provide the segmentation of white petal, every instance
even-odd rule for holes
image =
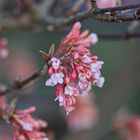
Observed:
[[[85,54],[82,58],[82,61],[85,63],[90,63],[92,61],[90,57],[86,55]]]
[[[57,73],[54,75],[58,78],[60,78],[61,77],[60,73]]]
[[[61,72],[59,73],[61,77],[64,77],[64,74]]]
[[[105,81],[105,78],[103,77],[101,77],[97,80],[96,85],[101,88],[101,86],[102,88]]]
[[[52,79],[50,77],[45,83],[46,86],[54,86],[53,83]]]
[[[69,94],[69,90],[66,86],[64,94],[67,95]]]
[[[64,102],[64,98],[63,97],[59,97],[59,101],[60,103]]]
[[[57,85],[58,81],[57,77],[56,79],[55,77],[53,80],[52,78],[53,85]]]
[[[59,78],[58,81],[59,84],[63,84],[64,80],[61,78]]]
[[[74,92],[71,90],[69,90],[69,95],[72,96]]]
[[[41,140],[50,140],[46,137]]]
[[[22,125],[23,129],[28,131],[32,131],[32,126],[28,123],[22,123]]]
[[[96,73],[93,74],[94,79],[98,80],[100,78],[100,74],[96,72]]]
[[[93,33],[92,32],[90,36],[92,39],[92,43],[94,44],[98,42],[98,38],[97,34]]]

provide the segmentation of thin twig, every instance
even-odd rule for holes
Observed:
[[[23,80],[19,81],[17,81],[12,85],[6,88],[4,89],[6,90],[0,91],[0,97],[8,94],[9,93],[13,92],[13,91],[22,89],[23,88],[32,82],[36,80],[42,76],[47,73],[47,67],[45,64],[45,66],[41,68],[41,69],[34,73],[30,76]]]
[[[48,21],[47,17],[43,17],[42,20],[48,24],[49,24],[48,29],[51,29],[52,32],[53,30],[61,28],[67,25],[73,24],[74,23],[78,21],[81,21],[92,18],[93,17],[92,12],[91,10],[87,10],[87,11],[79,13],[73,16],[71,16],[67,18],[51,19],[51,21]]]

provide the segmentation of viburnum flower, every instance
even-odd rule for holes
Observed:
[[[118,134],[122,137],[123,140],[140,140],[140,117],[135,115],[127,115],[123,116],[119,116],[113,123],[112,128],[113,132],[117,133]]]
[[[46,122],[42,120],[38,119],[35,119],[29,114],[32,113],[36,110],[35,107],[30,107],[30,108],[23,110],[18,110],[14,112],[13,113],[9,118],[10,121],[13,127],[14,135],[14,140],[48,140],[48,138],[47,138],[45,133],[40,131],[40,129],[41,129],[47,126]]]
[[[76,102],[76,97],[86,95],[88,95],[90,90],[91,90],[92,85],[100,87],[102,87],[105,80],[101,75],[101,70],[104,63],[103,61],[99,61],[97,56],[92,56],[89,49],[92,45],[94,45],[98,42],[98,38],[96,34],[95,33],[91,33],[90,34],[88,30],[86,30],[81,33],[80,32],[81,25],[80,22],[76,22],[73,27],[69,34],[62,40],[55,54],[54,53],[54,46],[52,47],[51,48],[48,54],[42,51],[41,52],[48,65],[48,75],[50,76],[48,80],[46,81],[45,85],[48,86],[56,86],[56,99],[54,99],[59,101],[59,105],[64,107],[67,113],[67,114],[74,109],[74,106]]]

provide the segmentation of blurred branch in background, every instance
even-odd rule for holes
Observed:
[[[11,86],[0,89],[0,96],[3,96],[8,94],[16,90],[21,90],[28,87],[30,84],[30,87],[32,83],[33,84],[35,80],[36,80],[45,74],[46,74],[47,68],[46,64],[45,66],[41,68],[41,69],[34,73],[30,76],[25,79],[21,80],[19,79],[14,82]]]
[[[140,19],[140,4],[133,5],[121,6],[110,8],[101,9],[97,8],[96,3],[96,1],[92,1],[96,4],[92,8],[83,12],[79,12],[79,7],[85,2],[84,0],[80,1],[82,0],[77,1],[73,7],[72,6],[70,12],[71,14],[65,18],[66,14],[65,16],[56,17],[52,15],[51,15],[50,11],[52,8],[54,1],[50,1],[46,0],[47,1],[41,1],[37,3],[30,1],[26,0],[22,1],[18,0],[12,5],[13,1],[7,0],[1,5],[1,18],[0,24],[1,22],[1,28],[10,29],[20,29],[24,28],[29,29],[33,29],[37,28],[42,29],[46,29],[46,28],[51,31],[58,29],[61,29],[68,25],[72,24],[77,21],[81,21],[89,19],[92,19],[109,22],[114,22],[121,23],[119,22],[138,20]],[[66,6],[68,4],[67,0],[64,4]],[[58,8],[62,9],[60,8],[63,4],[58,6]],[[61,4],[61,0],[60,3]]]
[[[53,30],[59,28],[61,28],[67,25],[72,24],[77,21],[81,21],[89,19],[94,19],[103,21],[120,23],[125,21],[129,21],[138,20],[140,19],[140,11],[139,13],[140,4],[135,5],[123,6],[116,7],[112,8],[100,9],[96,7],[96,4],[95,5],[93,4],[94,5],[93,9],[91,8],[90,10],[76,14],[76,15],[66,18],[61,18],[57,20],[53,19],[52,21],[47,21],[47,16],[44,20],[51,25],[47,28],[50,30]],[[121,12],[124,10],[131,10],[129,9],[134,9],[128,12]],[[95,4],[97,2],[95,0],[94,2]]]

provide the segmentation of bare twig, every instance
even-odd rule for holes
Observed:
[[[1,91],[0,92],[0,96],[2,96],[7,95],[7,94],[12,92],[16,90],[19,90],[23,88],[32,82],[36,80],[42,76],[47,73],[47,67],[45,64],[45,66],[41,68],[41,69],[34,73],[32,75],[25,79],[20,81],[17,81],[12,85],[8,87]]]
[[[42,20],[47,23],[49,24],[48,29],[51,29],[52,32],[53,30],[61,28],[67,25],[69,25],[75,23],[77,21],[81,21],[92,18],[93,16],[92,11],[90,10],[87,11],[83,12],[77,14],[73,16],[71,16],[67,18],[51,19],[51,21],[48,21],[47,17],[43,17]]]

